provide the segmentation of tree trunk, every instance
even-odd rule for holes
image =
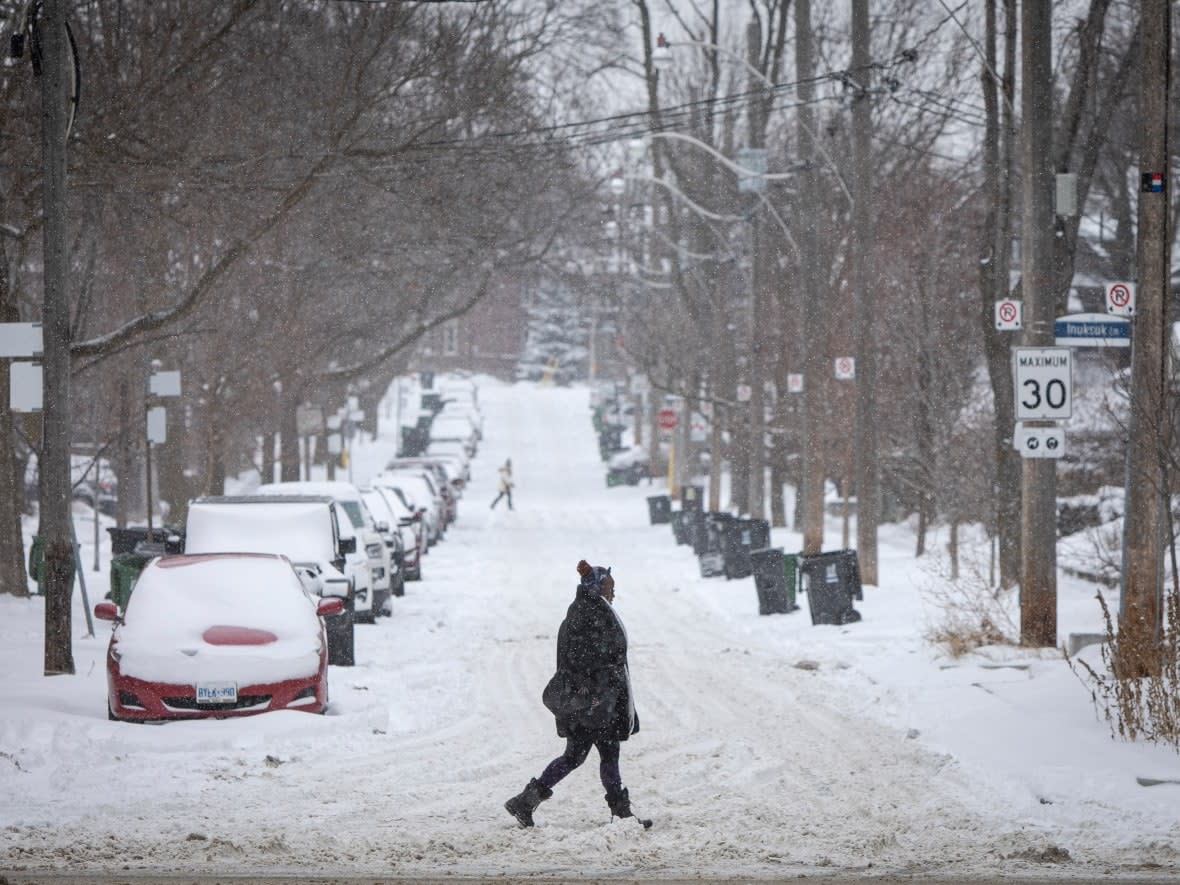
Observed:
[[[856,379],[856,451],[857,551],[862,583],[878,585],[878,526],[880,514],[880,496],[876,404],[876,311],[870,302],[868,268],[873,253],[872,169],[871,146],[872,128],[870,30],[868,0],[852,0],[852,67],[857,84],[852,111],[854,168],[853,247],[853,281],[857,336]]]
[[[118,481],[118,494],[116,504],[116,525],[121,528],[126,527],[129,521],[130,499],[133,486],[132,477],[134,462],[132,451],[132,438],[129,384],[127,377],[123,375],[118,384],[119,411],[118,418],[118,432],[115,455],[116,474]]]
[[[284,384],[280,418],[280,480],[286,482],[300,480],[300,470],[297,419],[297,409],[300,396],[293,388],[293,384]]]
[[[28,596],[28,587],[21,526],[21,509],[23,481],[23,471],[17,455],[17,439],[15,419],[6,402],[0,404],[0,595]],[[8,283],[10,276],[4,242],[0,239],[0,323],[10,323],[19,321],[14,295]],[[10,389],[10,361],[0,358],[0,396],[7,396]]]
[[[1055,239],[1053,200],[1052,139],[1053,101],[1051,5],[1040,3],[1022,4],[1022,109],[1023,127],[1022,152],[1023,182],[1022,257],[1022,283],[1025,306],[1025,345],[1045,348],[1054,344],[1053,325],[1055,310],[1053,270]],[[1057,640],[1056,527],[1056,463],[1054,459],[1023,459],[1022,480],[1021,644],[1030,646],[1053,647]]]
[[[981,323],[987,367],[994,398],[993,448],[996,477],[994,494],[996,529],[999,539],[1000,585],[1007,588],[1018,582],[1020,565],[1020,457],[1013,447],[1014,407],[1008,336],[1014,333],[997,331],[994,320],[995,301],[1009,297],[1012,168],[1014,153],[1012,90],[1016,25],[1014,0],[1005,0],[1005,68],[1002,80],[997,80],[997,44],[996,0],[987,0],[985,49],[986,65],[981,75],[986,117],[983,159],[988,204],[980,263]]]
[[[800,283],[798,290],[805,294],[803,344],[805,350],[803,408],[802,475],[799,492],[804,554],[819,553],[823,546],[824,522],[823,503],[826,469],[822,421],[827,412],[823,389],[827,360],[827,344],[824,332],[822,291],[819,285],[817,210],[819,205],[812,109],[814,66],[810,0],[795,0],[796,76],[798,99],[797,117],[800,160],[804,167],[800,177],[799,245],[801,253]]]
[[[42,315],[44,340],[43,371],[44,406],[42,414],[43,433],[40,466],[40,533],[45,545],[45,572],[44,675],[73,674],[72,633],[72,600],[75,574],[70,461],[71,427],[70,381],[70,321],[67,282],[68,277],[66,128],[67,122],[65,19],[63,0],[44,0],[42,7],[42,97],[41,106],[44,225],[44,295]]]
[[[1127,464],[1122,604],[1120,608],[1117,674],[1126,678],[1158,673],[1161,635],[1165,531],[1168,527],[1168,492],[1164,467],[1168,448],[1166,386],[1169,332],[1167,316],[1171,244],[1169,229],[1170,163],[1167,128],[1170,64],[1170,17],[1168,0],[1145,0],[1142,4],[1142,53],[1140,101],[1142,124],[1140,171],[1146,178],[1139,193],[1138,220],[1138,286],[1132,359],[1131,401],[1132,405]],[[1160,190],[1156,191],[1149,175],[1161,174]]]

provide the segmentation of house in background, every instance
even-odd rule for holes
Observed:
[[[509,381],[513,380],[525,341],[528,319],[523,300],[524,284],[518,280],[503,282],[491,291],[465,315],[448,321],[425,335],[418,343],[411,364],[413,370],[443,372],[461,370],[488,374]]]

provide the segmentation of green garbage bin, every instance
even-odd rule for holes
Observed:
[[[38,593],[44,596],[44,543],[40,535],[35,534],[32,539],[28,561],[28,577],[38,583]]]
[[[153,555],[132,552],[116,554],[111,560],[110,569],[110,590],[106,597],[114,602],[121,611],[125,609],[135,583],[147,563],[152,559]]]
[[[796,599],[799,583],[798,574],[798,568],[799,554],[784,554],[784,567],[787,595],[791,609],[797,608]]]

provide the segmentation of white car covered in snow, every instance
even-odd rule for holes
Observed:
[[[366,556],[370,578],[363,584],[372,591],[362,594],[358,592],[357,621],[372,624],[377,614],[385,613],[390,602],[393,567],[390,553],[376,526],[376,522],[364,501],[359,489],[351,483],[343,481],[289,481],[261,485],[255,492],[260,495],[324,495],[332,497],[348,519],[350,525],[344,529],[347,536],[349,527],[356,535],[358,552]]]
[[[213,496],[194,499],[189,505],[184,540],[185,554],[207,554],[237,552],[278,554],[287,557],[298,570],[305,574],[321,596],[345,599],[345,610],[326,619],[329,647],[329,664],[354,665],[354,611],[358,578],[367,579],[367,562],[362,555],[357,565],[356,539],[333,499],[326,496],[300,496],[278,497],[256,496]]]

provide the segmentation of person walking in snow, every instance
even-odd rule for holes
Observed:
[[[491,502],[490,509],[494,509],[497,504],[502,498],[506,497],[508,509],[513,511],[512,494],[513,482],[511,460],[507,458],[505,462],[499,469],[499,485],[498,494],[495,499]]]
[[[639,720],[634,708],[627,661],[627,634],[613,607],[615,584],[609,568],[591,567],[584,559],[576,565],[580,577],[575,596],[560,627],[557,642],[557,671],[543,692],[543,703],[555,715],[557,735],[566,739],[565,751],[548,765],[539,777],[531,780],[522,792],[506,801],[505,807],[521,827],[533,827],[533,813],[541,802],[552,797],[553,787],[585,761],[592,746],[597,749],[600,760],[600,777],[606,792],[605,799],[613,817],[633,817],[628,790],[623,787],[619,766],[620,743],[639,730]],[[641,821],[646,828],[651,821]]]

